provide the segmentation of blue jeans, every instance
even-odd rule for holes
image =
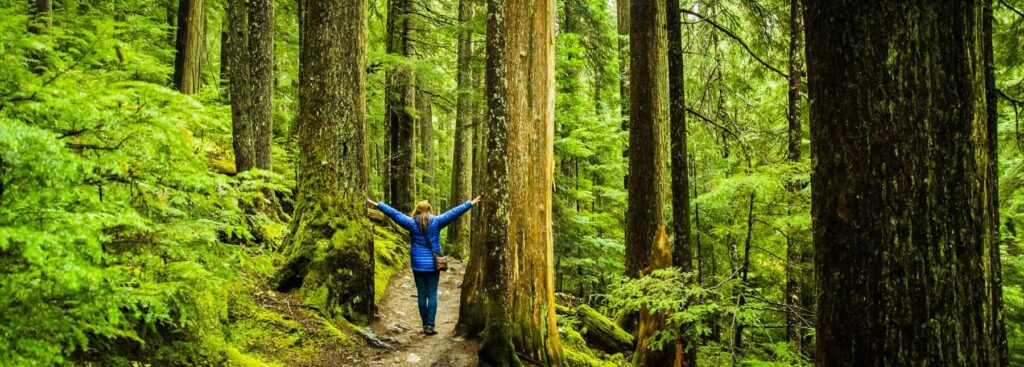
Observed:
[[[436,271],[430,272],[424,272],[414,271],[414,277],[417,289],[418,301],[418,306],[423,326],[435,326],[435,317],[437,309],[437,292],[440,272]]]

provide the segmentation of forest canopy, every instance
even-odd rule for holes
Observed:
[[[0,366],[333,366],[394,365],[699,366],[1024,365],[1024,177],[1024,1],[622,0],[24,0],[0,2]],[[455,270],[442,275],[443,335],[432,340],[404,327],[394,305],[410,294],[410,233],[365,201],[385,203],[406,214],[424,199],[439,213],[479,196],[482,201],[444,230],[440,241]]]

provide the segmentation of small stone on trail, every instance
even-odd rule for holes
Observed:
[[[421,359],[418,355],[414,353],[410,353],[407,358],[406,361],[410,363],[417,363],[421,361]]]

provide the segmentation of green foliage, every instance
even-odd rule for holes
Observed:
[[[270,272],[270,257],[258,255],[280,238],[280,223],[264,216],[246,216],[238,204],[261,199],[262,187],[288,194],[291,183],[274,173],[256,172],[230,177],[209,169],[230,147],[228,110],[209,89],[192,99],[166,88],[169,73],[165,26],[159,23],[163,3],[138,2],[125,9],[103,2],[81,6],[79,15],[55,12],[54,28],[46,35],[25,34],[26,8],[20,6],[0,8],[0,46],[6,67],[0,72],[0,231],[0,267],[5,268],[0,293],[0,358],[16,365],[49,365],[77,360],[116,365],[136,361],[166,365],[209,365],[223,362],[228,349],[221,327],[227,320],[229,295],[253,286]],[[251,243],[250,223],[259,223],[270,235],[255,246],[238,246],[234,242]]]
[[[613,275],[623,272],[625,192],[623,182],[626,166],[622,158],[626,139],[620,127],[615,64],[607,61],[615,54],[616,43],[613,18],[605,1],[561,1],[559,11],[567,14],[560,24],[568,32],[560,32],[556,39],[556,88],[555,125],[556,186],[553,203],[555,215],[553,224],[556,268],[556,289],[561,292],[571,292],[580,297],[604,293],[614,279]]]
[[[30,2],[6,2],[0,11],[0,157],[0,364],[25,365],[291,365],[309,363],[318,349],[342,346],[349,327],[325,322],[314,313],[284,312],[275,296],[262,288],[280,258],[276,251],[287,233],[296,158],[294,122],[298,107],[299,1],[276,1],[273,172],[235,173],[227,92],[219,75],[225,0],[207,1],[207,45],[202,67],[205,89],[190,97],[169,89],[174,57],[164,0],[54,2],[53,27],[43,34],[29,34]],[[755,59],[787,71],[789,1],[685,1],[682,8],[705,15],[744,41],[750,48],[696,17],[684,16],[685,72],[693,243],[698,258],[694,275],[667,269],[637,280],[623,281],[626,145],[619,81],[615,4],[602,0],[558,0],[557,4],[555,134],[554,247],[557,288],[609,314],[646,308],[670,314],[668,326],[654,337],[657,346],[676,339],[680,325],[702,341],[698,355],[700,365],[808,365],[808,346],[801,352],[785,339],[785,314],[795,312],[805,318],[804,333],[813,337],[812,304],[794,312],[783,305],[788,245],[795,244],[806,252],[797,269],[808,274],[811,261],[809,163],[805,138],[801,162],[786,162],[787,81]],[[456,99],[468,96],[475,105],[473,122],[483,121],[485,5],[478,3],[475,19],[457,22],[458,1],[423,0],[421,14],[414,15],[416,57],[396,57],[385,52],[387,0],[368,1],[367,117],[373,189],[381,193],[385,151],[384,100],[385,70],[401,64],[416,72],[418,86],[433,96],[437,162],[436,189],[445,208],[450,185]],[[1005,311],[1012,364],[1024,364],[1024,258],[1020,244],[1024,233],[1024,144],[1020,127],[1024,114],[1023,0],[994,2],[995,81],[999,91],[999,206]],[[390,276],[407,263],[405,239],[387,228],[375,227],[377,298],[382,297]],[[558,317],[567,359],[576,366],[628,365],[627,355],[607,356],[586,347],[572,316]],[[456,84],[456,38],[468,31],[475,41],[472,63],[475,85],[461,91]],[[281,215],[247,214],[244,209],[266,201],[263,188],[275,191],[282,205]],[[746,283],[740,279],[748,236],[751,263]],[[742,349],[732,347],[738,323],[744,326]]]

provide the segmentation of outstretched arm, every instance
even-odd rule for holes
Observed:
[[[374,202],[368,199],[368,202],[389,217],[398,224],[407,230],[411,230],[415,223],[412,218],[382,202]]]
[[[452,221],[462,215],[469,210],[475,204],[480,200],[480,196],[470,201],[468,201],[456,207],[451,209],[435,218],[439,226],[443,228],[448,225]]]

